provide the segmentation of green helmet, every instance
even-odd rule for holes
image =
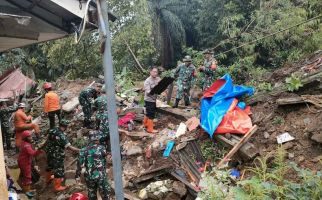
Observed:
[[[99,132],[100,131],[90,131],[89,133],[89,137],[90,141],[98,141],[100,139]]]
[[[62,119],[59,123],[60,126],[67,127],[69,124],[71,122],[65,119]]]

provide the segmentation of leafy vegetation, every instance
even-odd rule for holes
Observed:
[[[203,175],[203,180],[202,182],[204,187],[201,193],[199,193],[199,198],[203,200],[232,199],[242,200],[265,199],[269,200],[272,199],[320,199],[322,198],[322,193],[321,189],[322,183],[322,171],[315,172],[305,169],[300,168],[294,163],[286,163],[285,158],[286,152],[283,147],[279,147],[276,154],[273,163],[268,164],[268,156],[262,158],[258,158],[254,161],[255,167],[247,168],[245,173],[250,173],[252,176],[246,179],[237,181],[236,183],[232,182],[228,172],[216,169],[209,173]],[[293,173],[295,178],[291,180],[285,178],[288,173]]]
[[[299,90],[300,87],[303,87],[303,85],[300,78],[294,74],[291,75],[291,76],[285,79],[286,84],[287,88],[287,90],[291,92]]]
[[[280,116],[276,116],[273,120],[272,123],[275,125],[280,125],[284,123],[285,122],[284,118]]]

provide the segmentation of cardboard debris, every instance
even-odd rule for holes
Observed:
[[[276,137],[277,139],[278,144],[283,144],[283,143],[291,141],[295,139],[295,138],[291,136],[288,132],[286,132]]]
[[[185,124],[186,124],[187,127],[189,131],[192,131],[196,129],[200,124],[200,120],[196,117],[191,117],[193,118],[188,119]]]

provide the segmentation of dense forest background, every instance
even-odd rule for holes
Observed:
[[[117,22],[111,23],[113,60],[116,72],[121,74],[126,67],[127,75],[133,78],[142,77],[131,52],[135,55],[145,70],[151,65],[158,65],[168,69],[176,67],[177,63],[186,53],[193,57],[195,65],[198,66],[202,64],[202,51],[209,48],[213,49],[220,66],[218,74],[229,72],[240,82],[248,81],[260,71],[270,70],[281,66],[288,62],[296,61],[302,57],[322,48],[322,0],[251,0],[247,1],[237,0],[110,0],[108,3],[112,11],[118,18]],[[63,75],[70,79],[91,77],[102,74],[101,56],[99,47],[98,32],[86,32],[80,43],[76,44],[73,36],[59,40],[16,49],[0,54],[0,72],[15,65],[20,65],[25,72],[42,80],[54,80]]]

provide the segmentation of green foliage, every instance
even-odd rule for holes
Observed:
[[[118,95],[123,98],[132,96],[136,96],[139,95],[135,92],[136,88],[132,88],[134,87],[134,83],[131,79],[131,73],[126,69],[128,68],[124,67],[121,73],[118,73],[115,75],[116,89]]]
[[[240,200],[266,199],[264,200],[283,199],[322,199],[322,193],[321,189],[322,183],[322,171],[315,172],[306,169],[302,169],[293,163],[287,163],[285,160],[286,152],[282,146],[278,147],[278,148],[273,161],[269,166],[268,161],[268,157],[271,155],[261,158],[256,158],[254,162],[255,166],[246,169],[246,173],[251,173],[251,177],[243,180],[237,181],[237,185],[229,181],[230,179],[227,172],[215,169],[210,173],[203,175],[203,180],[200,181],[204,189],[197,196],[202,200],[220,199],[227,200],[233,199]],[[297,177],[291,180],[287,178],[289,173],[291,173]]]
[[[277,116],[273,119],[272,124],[277,125],[285,124],[284,123],[285,121],[283,117],[279,116]]]
[[[263,82],[261,83],[259,83],[257,87],[259,91],[269,91],[267,92],[272,91],[273,87],[272,87],[271,83]]]
[[[286,78],[285,80],[287,88],[288,91],[293,92],[299,90],[300,87],[303,87],[303,85],[300,78],[294,74],[292,74],[291,77]]]
[[[223,146],[210,140],[203,142],[201,147],[203,155],[206,159],[212,161],[210,162],[215,162],[221,159],[227,153],[227,149]]]

